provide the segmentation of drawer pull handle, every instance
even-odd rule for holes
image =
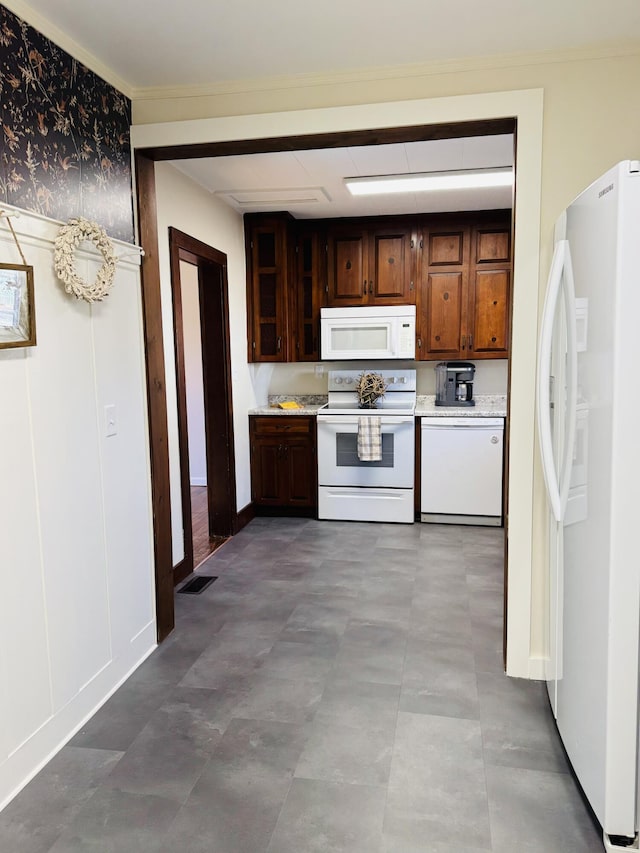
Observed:
[[[499,443],[499,438],[497,435],[493,435],[491,438],[491,443],[494,444],[494,445]]]

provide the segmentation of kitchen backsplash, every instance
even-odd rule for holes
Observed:
[[[313,363],[301,362],[281,364],[257,363],[249,365],[251,373],[257,405],[267,405],[268,395],[286,395],[327,394],[327,370],[332,369],[351,368],[359,366],[356,362],[331,362]],[[508,359],[503,359],[477,360],[474,387],[474,395],[503,395],[507,393],[508,375]],[[417,372],[417,395],[428,395],[435,394],[435,362],[393,362],[392,366],[414,368]],[[363,363],[362,368],[373,366]],[[383,366],[389,366],[388,362]]]

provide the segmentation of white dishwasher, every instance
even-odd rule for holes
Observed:
[[[504,419],[500,417],[444,417],[421,417],[421,520],[429,522],[501,526],[502,518],[503,449]]]

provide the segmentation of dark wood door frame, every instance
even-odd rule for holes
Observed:
[[[516,118],[444,124],[316,134],[200,144],[154,147],[136,150],[134,158],[139,240],[145,251],[141,270],[149,423],[151,451],[152,501],[155,559],[157,631],[159,642],[170,633],[174,625],[173,579],[165,373],[162,334],[156,200],[154,162],[159,161],[255,153],[384,144],[471,136],[516,133]],[[236,528],[247,522],[247,513],[236,516]]]
[[[174,569],[174,584],[180,583],[194,569],[186,391],[180,261],[192,264],[197,268],[200,311],[206,446],[209,531],[212,536],[232,536],[236,514],[235,455],[234,447],[228,290],[226,254],[170,226],[169,237],[176,373],[182,514],[184,547],[184,558]]]

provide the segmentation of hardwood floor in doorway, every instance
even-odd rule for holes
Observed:
[[[209,537],[207,490],[207,486],[191,486],[192,523],[194,570],[219,547],[226,541],[228,537],[217,536]]]

